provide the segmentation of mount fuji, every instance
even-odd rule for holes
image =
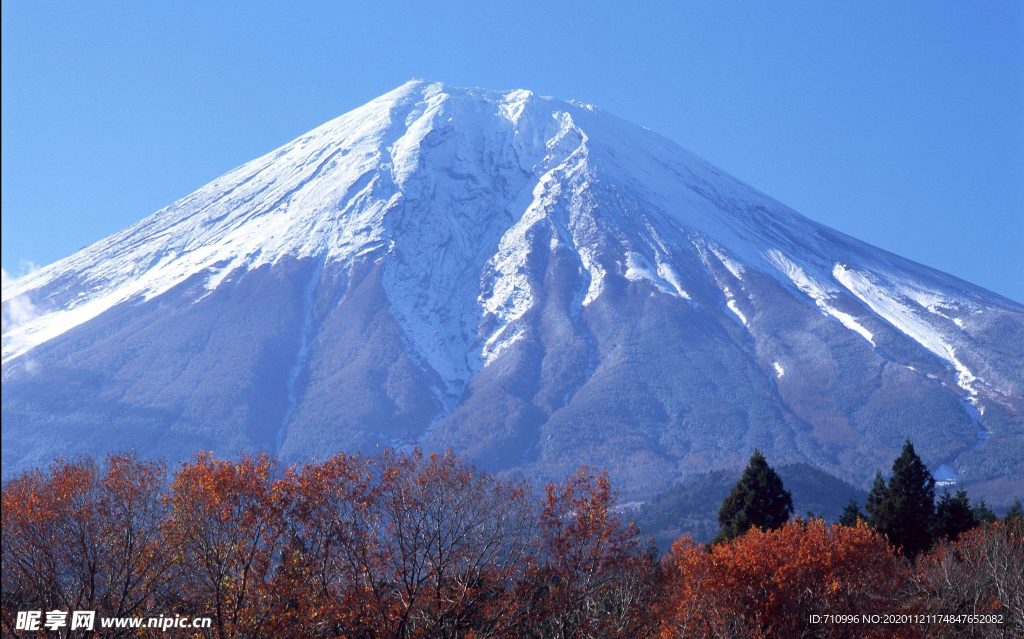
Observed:
[[[1024,492],[1024,306],[932,268],[903,259],[813,222],[665,139],[592,106],[517,91],[499,92],[412,81],[240,167],[134,225],[47,267],[3,283],[2,459],[4,476],[47,463],[55,456],[126,449],[177,461],[203,448],[225,456],[260,449],[292,462],[384,447],[450,448],[486,469],[555,480],[582,464],[608,469],[625,498],[644,498],[693,475],[742,465],[755,447],[776,463],[806,463],[861,487],[890,463],[908,436],[942,482],[958,482],[998,502]]]

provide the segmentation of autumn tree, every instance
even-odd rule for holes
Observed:
[[[1004,616],[1001,624],[934,623],[929,629],[934,636],[979,636],[1010,639],[1024,636],[1024,522],[1016,520],[983,525],[963,533],[956,542],[942,542],[930,553],[923,555],[916,566],[921,590],[920,597],[926,605],[926,611],[934,614],[957,615],[995,614]]]
[[[151,614],[165,603],[172,559],[167,550],[168,540],[165,519],[166,470],[159,462],[138,460],[134,455],[110,455],[102,465],[85,458],[56,462],[46,471],[34,471],[20,475],[4,485],[2,502],[3,624],[6,632],[13,632],[13,614],[19,610],[95,610],[100,615],[126,617]],[[109,637],[128,636],[132,631],[115,629],[108,632]]]
[[[753,528],[741,537],[705,548],[686,538],[676,542],[664,561],[667,583],[664,607],[660,612],[663,622],[662,637],[710,638],[753,637],[803,637],[856,638],[913,636],[906,628],[865,624],[814,624],[810,616],[816,614],[852,615],[878,611],[897,612],[905,605],[902,584],[907,584],[908,565],[891,550],[883,538],[864,524],[853,526],[833,526],[821,520],[793,521],[771,531]]]
[[[785,523],[793,513],[792,494],[784,488],[781,478],[769,465],[760,451],[755,449],[740,479],[723,502],[717,518],[721,528],[715,540],[717,542],[737,537],[754,527],[764,530],[777,528]]]
[[[292,627],[302,627],[304,636],[435,637],[496,636],[517,622],[515,588],[532,561],[536,515],[525,483],[504,482],[479,471],[450,455],[399,454],[387,451],[373,459],[342,455],[289,473],[290,517],[295,523],[295,540],[281,565],[279,592],[291,592]]]
[[[528,602],[529,623],[520,636],[565,639],[579,637],[592,637],[632,639],[653,635],[656,626],[648,608],[656,598],[660,583],[658,566],[653,549],[634,524],[613,511],[614,495],[607,475],[583,468],[562,484],[548,484],[540,517],[540,561],[520,595]]]
[[[170,613],[213,618],[214,627],[188,637],[403,639],[532,639],[682,637],[827,637],[952,636],[1017,637],[1024,626],[1024,524],[1019,516],[967,529],[975,513],[963,493],[943,496],[933,521],[941,539],[931,552],[918,551],[915,565],[888,543],[906,529],[872,529],[851,501],[844,526],[799,517],[778,526],[788,495],[758,454],[733,494],[731,522],[752,522],[743,534],[707,547],[682,539],[662,561],[616,501],[608,476],[584,468],[562,483],[550,484],[539,501],[525,481],[500,479],[447,455],[385,451],[375,456],[343,455],[282,470],[266,455],[220,461],[204,453],[178,467],[170,484],[162,464],[114,455],[101,464],[82,458],[17,476],[2,488],[2,616],[5,636],[16,636],[13,615],[20,610],[95,610],[104,617],[144,617]],[[911,495],[927,496],[928,483],[911,450],[888,484],[879,475],[866,506],[873,525],[899,513],[913,512]],[[815,624],[810,616],[870,613],[1002,614],[1008,623],[988,626]],[[774,521],[761,500],[745,497],[749,493],[777,497]],[[104,636],[117,637],[131,629],[106,629]]]
[[[387,608],[375,601],[382,584],[369,577],[377,555],[376,529],[372,509],[375,503],[374,483],[377,473],[374,463],[364,457],[340,454],[322,463],[309,463],[298,469],[289,469],[284,486],[288,508],[286,514],[292,526],[275,581],[273,627],[290,628],[310,637],[372,636],[371,620],[387,614]]]
[[[237,461],[224,461],[202,453],[178,469],[171,484],[169,525],[172,532],[171,545],[178,570],[175,609],[188,614],[213,617],[212,636],[222,639],[241,637],[252,639],[267,635],[272,609],[271,579],[287,538],[286,505],[276,463],[266,455],[244,456]]]
[[[460,461],[451,454],[423,457],[418,451],[410,455],[383,454],[380,458],[382,470],[374,521],[380,539],[377,579],[386,580],[391,591],[387,596],[398,605],[387,620],[395,637],[464,637],[473,629],[475,636],[492,636],[512,619],[512,587],[528,564],[534,542],[532,525],[535,519],[524,483],[504,483]]]

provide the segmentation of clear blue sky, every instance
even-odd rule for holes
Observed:
[[[232,6],[216,2],[50,2],[2,1],[2,264],[14,274],[28,261],[43,265],[134,222],[219,175],[414,77],[498,89],[527,88],[541,94],[589,101],[668,137],[808,216],[877,245],[1024,302],[1024,2],[810,2],[712,3],[492,2],[244,2]]]

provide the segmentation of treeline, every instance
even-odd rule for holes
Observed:
[[[881,472],[877,472],[863,512],[855,499],[851,499],[837,521],[843,526],[855,526],[862,523],[881,534],[893,548],[912,559],[941,541],[956,541],[962,534],[982,525],[998,522],[998,517],[983,499],[973,506],[963,488],[951,495],[947,489],[936,502],[936,481],[908,439],[892,467],[890,478],[887,482]],[[755,527],[765,530],[777,528],[789,521],[794,512],[792,497],[777,472],[769,466],[761,453],[756,449],[740,479],[723,502],[718,517],[720,529],[716,542],[734,538]],[[1017,499],[1006,515],[1006,520],[1018,520],[1024,517],[1021,500]],[[807,518],[815,519],[814,513],[806,513]]]
[[[340,455],[326,461],[286,469],[264,455],[224,461],[204,454],[170,472],[159,462],[117,454],[100,463],[86,458],[57,462],[47,470],[25,473],[4,484],[2,494],[2,619],[4,636],[41,636],[16,630],[15,615],[24,610],[91,610],[108,617],[180,615],[213,617],[211,629],[176,631],[178,636],[233,638],[464,638],[875,637],[1020,636],[1024,623],[1024,526],[1019,518],[976,526],[911,557],[859,516],[848,527],[810,518],[779,517],[771,508],[785,508],[785,491],[763,459],[754,461],[722,511],[730,529],[720,542],[706,547],[683,538],[662,558],[632,522],[614,508],[615,496],[606,475],[583,468],[565,482],[548,485],[539,499],[525,481],[501,480],[449,456],[386,452],[374,457]],[[1003,623],[977,624],[924,620],[894,624],[814,622],[812,615],[874,615],[1002,614]],[[145,636],[146,630],[103,630],[87,636]],[[76,636],[66,629],[45,636]]]

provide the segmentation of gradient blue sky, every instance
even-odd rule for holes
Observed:
[[[806,215],[864,240],[1024,302],[1024,2],[766,2],[760,3],[444,2],[69,3],[2,1],[2,265],[10,273],[56,260],[167,205],[229,170],[414,77],[497,89],[528,88],[538,93],[590,102],[666,136]]]

